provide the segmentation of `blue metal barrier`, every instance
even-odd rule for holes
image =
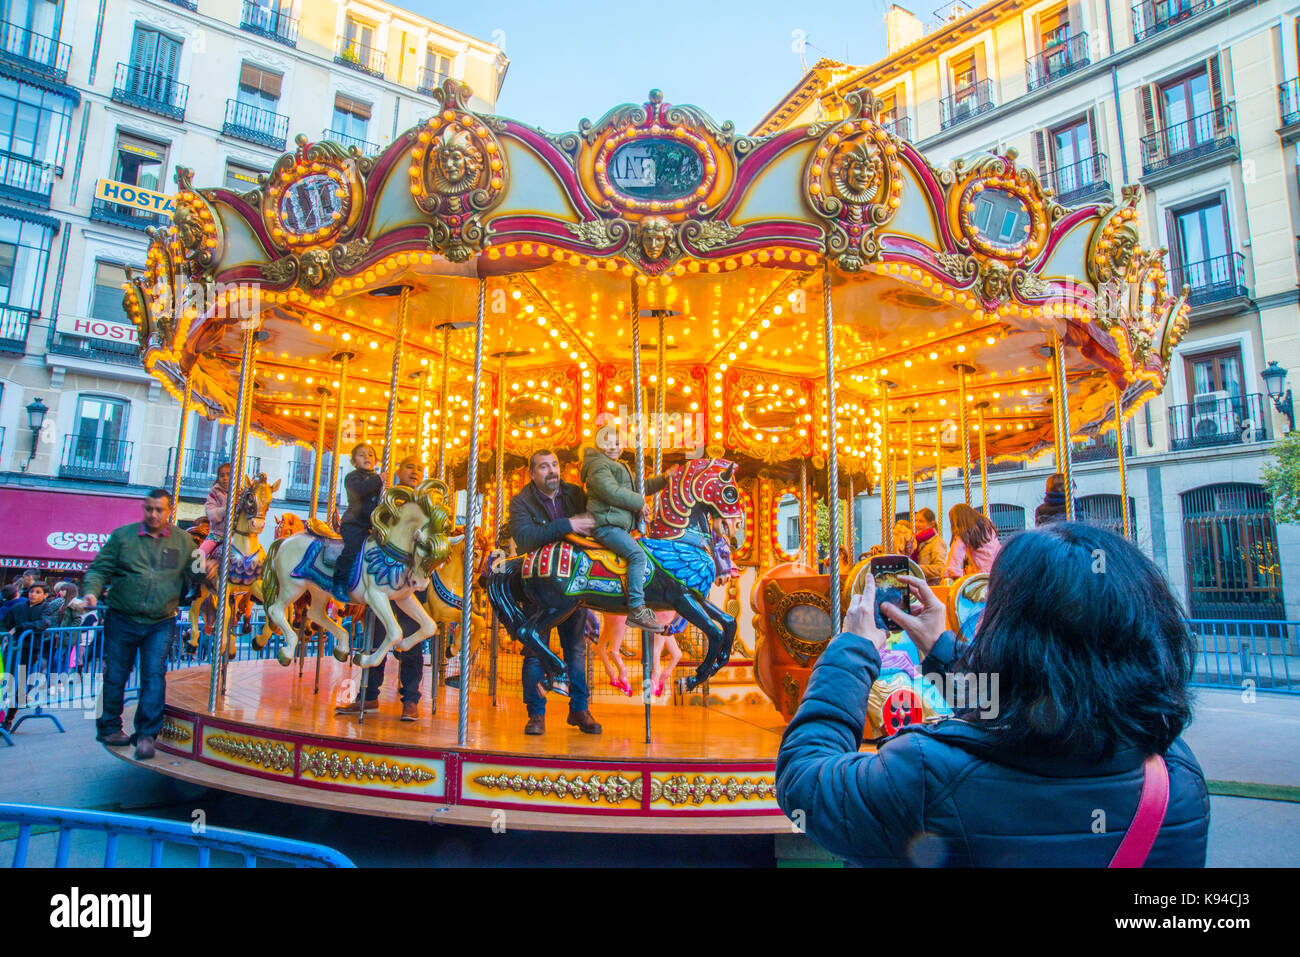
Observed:
[[[197,867],[211,866],[211,853],[215,850],[240,855],[245,867],[256,867],[259,860],[274,861],[298,867],[353,868],[353,862],[340,852],[326,846],[244,831],[215,827],[204,827],[197,834],[190,823],[115,813],[15,804],[0,804],[0,822],[13,822],[20,825],[11,866],[17,868],[27,866],[32,826],[57,827],[58,835],[53,864],[41,866],[68,867],[73,831],[102,832],[105,836],[104,868],[116,866],[121,836],[150,840],[150,867],[162,867],[165,844],[197,847]]]
[[[1192,684],[1204,687],[1229,687],[1240,690],[1248,681],[1255,690],[1300,694],[1300,621],[1259,620],[1191,619],[1188,623],[1199,645]]]

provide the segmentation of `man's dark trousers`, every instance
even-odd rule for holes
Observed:
[[[406,651],[393,651],[399,662],[399,681],[398,688],[399,698],[403,704],[419,702],[424,662],[423,652],[424,642]],[[377,701],[384,680],[387,655],[377,665],[371,668],[367,677],[366,701],[372,703]],[[392,609],[404,636],[410,636],[418,630],[418,624],[398,606],[394,605]],[[383,643],[384,635],[382,627],[376,619],[369,650],[373,650]],[[425,593],[421,592],[415,597],[423,603]]]
[[[107,737],[122,730],[122,717],[125,684],[134,666],[138,654],[140,665],[140,693],[134,720],[133,745],[141,737],[156,738],[163,725],[165,694],[165,676],[167,657],[177,631],[175,621],[171,619],[151,624],[139,623],[109,608],[104,619],[104,671],[101,714],[97,719],[97,733],[99,737]]]
[[[565,661],[570,693],[570,710],[577,712],[589,710],[589,690],[586,671],[586,646],[585,627],[586,617],[584,609],[578,608],[555,629],[560,639],[562,656]],[[523,687],[523,696],[529,717],[544,716],[546,708],[546,695],[537,689],[544,676],[544,670],[540,661],[527,652],[522,667],[521,679]]]

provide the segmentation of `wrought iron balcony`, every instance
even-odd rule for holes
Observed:
[[[54,174],[53,166],[28,157],[0,150],[0,196],[43,208],[49,208]]]
[[[1168,410],[1171,446],[1175,451],[1267,441],[1272,433],[1270,402],[1261,393],[1238,396],[1203,395],[1195,397],[1191,404],[1172,406]]]
[[[310,503],[313,461],[296,460],[288,464],[288,479],[285,495],[286,501],[300,503]],[[328,478],[333,456],[327,452],[322,462],[320,485],[318,492],[318,504],[325,505],[328,499]]]
[[[1167,126],[1141,138],[1141,151],[1144,174],[1156,173],[1216,153],[1237,149],[1237,137],[1234,104],[1226,104],[1218,109],[1197,115],[1185,121]]]
[[[349,39],[345,36],[337,36],[335,62],[375,77],[383,77],[386,69],[387,56],[385,52],[361,43],[354,39]]]
[[[363,155],[373,155],[381,152],[381,147],[377,144],[327,128],[322,131],[322,139],[335,141],[345,146],[357,146]]]
[[[140,367],[141,361],[135,343],[113,342],[56,332],[52,327],[46,349],[48,353],[110,363],[116,365]]]
[[[0,351],[16,352],[20,354],[25,353],[27,336],[32,320],[38,316],[38,312],[0,304]]]
[[[1234,252],[1227,255],[1192,263],[1174,263],[1170,272],[1170,281],[1173,290],[1180,290],[1184,284],[1190,288],[1189,302],[1194,307],[1248,296],[1244,255],[1240,252]]]
[[[244,30],[290,47],[296,47],[299,30],[299,20],[251,1],[243,0],[240,27]]]
[[[171,224],[170,218],[164,215],[150,212],[100,199],[92,199],[90,219],[97,221],[142,231],[151,226],[160,228]]]
[[[1138,43],[1177,24],[1185,21],[1214,6],[1213,0],[1147,0],[1131,8],[1135,43]]]
[[[1038,55],[1027,60],[1027,84],[1030,91],[1045,87],[1053,81],[1089,64],[1090,60],[1088,34],[1081,32],[1053,45]]]
[[[994,108],[993,95],[993,84],[991,79],[986,79],[961,89],[951,96],[940,99],[941,117],[941,129],[948,129]]]
[[[222,131],[224,135],[232,136],[273,149],[283,151],[286,145],[289,117],[272,111],[260,109],[233,99],[228,99]]]
[[[909,141],[912,139],[912,129],[911,118],[905,114],[891,114],[882,115],[881,125],[901,139]]]
[[[111,100],[180,121],[184,119],[189,87],[166,74],[147,71],[129,64],[118,62],[116,69]]]
[[[70,435],[66,435],[64,440],[59,469],[59,477],[119,483],[128,483],[133,446],[129,441]]]
[[[181,471],[181,491],[182,495],[206,496],[216,481],[217,470],[220,465],[231,460],[227,453],[203,449],[186,448]],[[173,446],[169,451],[165,486],[171,488],[175,479],[175,456],[176,450]],[[255,475],[261,471],[260,457],[249,455],[246,460],[246,476]]]
[[[38,74],[62,83],[66,82],[71,50],[70,45],[56,41],[52,38],[32,32],[17,24],[4,21],[0,33],[0,61],[26,71]]]
[[[427,95],[431,94],[434,90],[441,88],[443,82],[448,79],[455,79],[451,76],[431,69],[427,67],[420,67],[418,73],[417,92]]]
[[[1112,460],[1118,458],[1118,445],[1115,432],[1112,430],[1084,443],[1073,446],[1071,452],[1072,461],[1078,463]],[[1133,453],[1132,444],[1126,437],[1124,448],[1125,455],[1129,457]]]
[[[1278,85],[1278,92],[1281,122],[1284,127],[1295,123],[1300,122],[1300,79],[1292,79]]]
[[[1056,168],[1048,171],[1045,184],[1054,192],[1057,202],[1065,206],[1078,205],[1089,199],[1111,196],[1111,186],[1109,182],[1107,158],[1104,154],[1097,153],[1072,164]]]

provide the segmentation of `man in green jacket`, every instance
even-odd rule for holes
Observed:
[[[97,741],[119,748],[135,743],[137,760],[154,758],[154,741],[163,724],[166,658],[176,634],[175,618],[178,605],[189,583],[193,541],[189,534],[171,521],[172,502],[170,493],[157,487],[149,492],[143,503],[143,521],[118,527],[104,544],[83,579],[83,594],[86,607],[94,609],[103,591],[108,609],[104,619],[104,674],[101,712],[97,719]],[[139,654],[141,686],[134,722],[135,734],[128,738],[122,729],[124,685]]]

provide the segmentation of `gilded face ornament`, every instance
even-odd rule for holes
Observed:
[[[984,267],[982,279],[982,292],[985,299],[991,301],[996,301],[1004,299],[1008,293],[1009,271],[1007,265],[997,262],[990,262]]]
[[[647,261],[655,261],[661,258],[673,236],[673,227],[666,218],[657,216],[644,219],[638,227],[638,241]]]
[[[853,204],[866,204],[873,200],[877,191],[881,175],[881,158],[872,152],[866,142],[860,142],[842,156],[834,177],[834,183],[837,194],[843,199]]]
[[[325,284],[332,270],[329,259],[329,254],[323,248],[314,248],[306,251],[300,256],[300,275],[304,285],[313,288],[319,288]]]
[[[482,157],[467,131],[449,128],[440,139],[430,171],[434,189],[440,193],[461,193],[473,188],[477,182],[482,165]]]
[[[1110,261],[1117,278],[1123,279],[1127,274],[1132,263],[1138,246],[1138,238],[1129,229],[1120,229],[1115,235],[1113,247],[1110,254]]]
[[[198,218],[190,208],[184,204],[178,202],[175,209],[174,222],[182,246],[187,250],[193,251],[202,245],[203,237],[203,230]]]

